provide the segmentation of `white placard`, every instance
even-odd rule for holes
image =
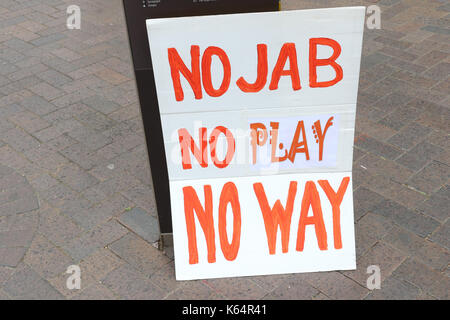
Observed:
[[[301,272],[355,269],[355,254],[351,171],[357,93],[365,11],[364,7],[340,8],[146,20],[168,165],[173,226],[176,275],[177,280]]]

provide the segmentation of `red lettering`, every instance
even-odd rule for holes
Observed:
[[[241,212],[237,188],[233,182],[229,182],[224,185],[220,196],[219,211],[219,233],[221,248],[226,260],[233,261],[237,256],[240,247],[241,225]],[[227,221],[226,216],[228,204],[231,204],[233,215],[233,234],[231,244],[229,243],[227,233]]]
[[[306,225],[314,225],[318,244],[320,250],[327,250],[327,235],[323,219],[323,215],[321,206],[320,199],[317,189],[313,181],[306,181],[305,189],[302,201],[298,231],[297,238],[297,242],[296,251],[303,251],[304,247]],[[309,209],[310,205],[312,208],[313,214],[312,216],[308,216]]]
[[[231,78],[231,67],[230,62],[226,54],[222,49],[217,47],[211,46],[206,49],[203,55],[202,60],[202,79],[204,88],[207,94],[213,97],[218,97],[222,95],[227,91],[230,84]],[[214,55],[218,56],[223,66],[224,72],[223,79],[220,88],[216,90],[213,86],[211,76],[211,70],[212,56]]]
[[[200,144],[200,148],[196,145],[192,137],[186,129],[183,128],[178,130],[179,140],[181,150],[182,162],[183,169],[192,169],[190,154],[189,150],[192,152],[199,163],[202,167],[208,167],[207,152],[207,128],[200,128],[199,131]]]
[[[212,193],[211,186],[205,184],[204,188],[205,200],[205,207],[202,206],[195,190],[193,187],[189,186],[183,188],[184,202],[185,215],[188,240],[189,260],[189,264],[198,264],[198,253],[196,235],[196,230],[194,218],[194,212],[195,210],[206,240],[208,255],[208,262],[213,264],[216,260],[215,235],[213,220]]]
[[[304,121],[298,121],[298,122],[291,146],[289,153],[289,159],[293,164],[297,153],[305,153],[306,160],[309,160],[309,153],[306,136],[304,125]],[[300,136],[301,133],[302,135],[302,140],[299,140]]]
[[[257,146],[261,146],[265,144],[268,138],[267,130],[264,124],[260,123],[252,123],[251,125],[250,123],[251,132],[251,136],[252,154],[253,158],[252,159],[254,165],[256,162],[256,158],[257,154],[256,152]]]
[[[258,44],[257,47],[258,59],[257,72],[257,76],[256,81],[252,84],[250,84],[242,77],[239,78],[236,83],[239,88],[244,92],[259,92],[265,85],[267,81],[268,70],[267,51],[267,45],[263,44]]]
[[[335,62],[339,56],[341,52],[341,47],[337,41],[327,38],[311,38],[310,41],[309,66],[310,76],[310,87],[328,87],[333,85],[342,80],[343,76],[343,70],[341,66]],[[336,74],[335,78],[329,81],[317,82],[317,66],[324,66],[329,65],[335,70]],[[317,45],[325,45],[329,46],[333,49],[333,53],[331,57],[326,59],[317,59]]]
[[[222,126],[217,126],[212,132],[210,138],[210,144],[211,152],[210,150],[212,160],[215,166],[219,168],[224,168],[228,166],[232,159],[234,155],[235,151],[235,140],[230,130]],[[218,138],[218,136],[222,133],[225,135],[227,140],[227,152],[224,161],[219,161],[217,157],[216,149]]]
[[[281,49],[278,59],[272,73],[271,81],[269,87],[270,90],[274,90],[278,89],[278,84],[281,76],[291,76],[292,86],[293,90],[299,90],[301,89],[299,73],[298,69],[296,48],[294,43],[285,43]],[[284,71],[284,68],[288,58],[289,60],[289,69]]]
[[[272,208],[270,208],[264,189],[261,183],[255,183],[253,187],[260,206],[264,221],[268,244],[269,250],[269,254],[275,254],[276,248],[276,240],[278,228],[278,225],[281,231],[282,248],[282,252],[285,253],[288,251],[290,231],[291,219],[297,188],[297,182],[293,181],[290,184],[286,204],[286,210],[278,199]]]
[[[180,76],[180,72],[184,76],[189,83],[194,93],[195,99],[202,99],[202,93],[199,60],[200,55],[199,46],[192,45],[191,48],[191,66],[192,72],[186,66],[175,48],[168,48],[168,58],[170,66],[172,79],[175,95],[176,101],[182,101],[184,98],[184,93],[181,85]]]
[[[344,177],[338,190],[336,194],[327,180],[319,180],[318,182],[319,184],[326,194],[332,206],[333,222],[334,245],[335,249],[341,249],[342,247],[341,231],[340,220],[340,207],[348,185],[351,177]]]

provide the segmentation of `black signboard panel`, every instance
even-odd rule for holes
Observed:
[[[224,14],[256,12],[277,11],[279,6],[279,0],[123,0],[125,14],[133,62],[145,133],[155,195],[161,234],[172,233],[169,184],[160,117],[153,73],[146,27],[146,19],[159,18]]]

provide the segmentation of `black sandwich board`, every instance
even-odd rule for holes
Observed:
[[[221,14],[279,11],[279,0],[123,0],[126,21],[140,104],[144,128],[156,202],[161,235],[172,233],[172,227],[168,176],[160,116],[152,67],[146,25],[146,19]]]

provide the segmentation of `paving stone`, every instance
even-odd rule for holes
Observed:
[[[13,214],[19,214],[32,211],[38,209],[39,205],[37,200],[35,196],[31,197],[26,197],[0,204],[0,216],[4,215]]]
[[[363,255],[357,258],[357,269],[354,271],[342,271],[343,274],[359,283],[361,286],[366,287],[367,278],[369,277],[367,270],[369,266],[375,265],[380,268],[381,278],[381,284],[383,287],[383,281],[390,276],[407,257],[407,255],[399,250],[392,247],[382,242],[378,242]]]
[[[57,56],[67,61],[73,61],[78,59],[82,57],[81,56],[75,52],[66,48],[61,48],[50,51],[52,54]]]
[[[11,123],[10,123],[5,120],[8,118],[18,113],[22,112],[26,110],[24,107],[19,104],[15,103],[12,103],[1,107],[0,110],[0,114],[3,120],[4,118],[5,122],[5,127],[7,122],[10,124],[10,128],[8,128],[8,129],[12,128]],[[2,132],[8,131],[6,130],[2,130]]]
[[[54,139],[58,138],[62,135],[69,132],[69,131],[74,130],[82,126],[80,122],[74,119],[67,119],[69,120],[64,120],[54,124],[51,126],[38,132],[33,133],[33,135],[43,142],[47,142]]]
[[[445,186],[439,191],[435,193],[427,200],[422,203],[418,206],[419,211],[436,219],[443,222],[449,217],[448,205],[449,197],[444,195]]]
[[[115,165],[114,160],[110,161],[107,161],[103,163],[98,164],[98,165],[90,170],[89,169],[89,173],[98,179],[103,182],[128,175],[129,173],[125,170],[123,168],[119,168]]]
[[[75,288],[71,289],[68,288],[67,283],[70,274],[65,271],[53,277],[46,279],[50,284],[53,287],[63,296],[67,299],[72,299],[84,289],[92,285],[98,283],[88,275],[81,269],[80,272],[80,289]]]
[[[73,92],[66,94],[63,95],[52,100],[52,103],[59,108],[62,108],[70,106],[70,105],[78,103],[85,98],[86,98],[95,94],[95,91],[91,90],[90,88],[84,87]]]
[[[316,289],[303,280],[292,277],[293,278],[284,282],[263,298],[269,300],[271,299],[278,300],[308,300],[313,298],[317,296],[320,292]]]
[[[104,162],[104,160],[98,155],[87,147],[80,143],[77,143],[70,146],[65,149],[60,151],[60,153],[70,160],[74,162],[84,169],[88,170],[95,166],[98,162]]]
[[[440,273],[431,269],[427,266],[422,263],[411,258],[406,260],[394,271],[393,276],[397,279],[410,282],[411,283],[422,290],[424,292],[428,292],[434,288],[438,287],[437,283],[441,282],[444,283],[448,283],[448,278]]]
[[[398,280],[394,278],[389,278],[385,280],[380,290],[374,290],[367,295],[366,299],[371,300],[409,300],[417,298],[420,294],[420,289],[406,281]]]
[[[0,164],[7,165],[12,168],[16,170],[18,170],[30,165],[30,161],[28,161],[25,157],[14,150],[8,145],[4,145],[6,146],[0,147]]]
[[[145,185],[151,185],[152,182],[150,169],[149,167],[149,163],[145,161],[141,161],[138,159],[144,159],[147,157],[145,149],[136,149],[130,152],[125,153],[115,158],[114,162],[116,167],[125,169],[126,171],[130,173],[139,180]],[[141,206],[145,209],[145,207]]]
[[[401,130],[396,134],[390,138],[387,142],[402,149],[407,150],[411,148],[418,143],[426,139],[427,135],[433,131],[429,128],[421,125],[417,123],[413,122]]]
[[[55,171],[55,176],[60,180],[73,189],[77,191],[81,191],[98,183],[97,179],[88,173],[87,173],[77,166],[75,165],[69,164],[62,167]]]
[[[388,46],[384,46],[379,52],[394,57],[408,61],[416,60],[417,56],[405,50],[400,49],[393,47]]]
[[[26,89],[40,82],[41,80],[35,76],[33,75],[29,75],[31,76],[25,77],[17,81],[9,83],[8,85],[4,85],[4,86],[0,88],[0,93],[4,95],[7,95],[16,93]]]
[[[394,159],[400,155],[401,151],[394,147],[379,141],[363,134],[360,134],[355,140],[355,144],[357,147],[369,152],[371,152],[384,157],[388,159]]]
[[[77,294],[71,299],[76,300],[111,300],[116,299],[116,296],[107,288],[103,285],[99,283],[96,283],[89,286],[88,287]]]
[[[154,243],[158,241],[160,236],[158,220],[143,210],[139,208],[133,208],[132,210],[126,211],[122,214],[120,216],[118,220],[128,228],[147,241],[151,243]]]
[[[39,228],[39,232],[57,246],[61,246],[71,240],[79,236],[84,230],[71,219],[63,214],[59,213],[57,209],[52,208],[48,208],[40,211]]]
[[[0,203],[6,203],[20,199],[26,197],[33,197],[34,195],[33,191],[27,184],[23,183],[16,185],[12,184],[2,183],[3,186],[6,186],[7,189],[3,189],[0,195]],[[4,179],[6,180],[9,176],[5,176]]]
[[[353,181],[353,185],[354,191],[358,187],[364,185],[365,187],[369,187],[379,194],[383,195],[387,184],[388,185],[393,181],[389,177],[372,173],[371,173],[364,167],[358,164],[352,170]],[[379,185],[383,185],[381,189]],[[370,187],[368,184],[370,180]]]
[[[128,78],[123,75],[108,68],[104,68],[94,73],[96,74],[95,75],[104,80],[114,85],[116,85],[128,80],[130,79]]]
[[[267,291],[262,288],[255,283],[247,279],[229,278],[222,278],[220,279],[208,279],[203,282],[214,290],[214,291],[228,299],[235,299],[240,300],[245,299],[252,300],[264,298],[267,293]]]
[[[117,125],[115,121],[102,114],[98,112],[86,112],[78,116],[78,119],[93,129],[101,132],[105,130],[109,129],[115,125]]]
[[[112,271],[102,280],[102,284],[119,296],[121,299],[143,300],[154,299],[162,299],[165,295],[163,290],[155,285],[147,278],[133,269],[131,266],[124,265]]]
[[[57,137],[49,140],[48,142],[47,140],[47,145],[51,148],[55,150],[60,151],[76,143],[77,143],[77,141],[66,134],[62,134]]]
[[[0,232],[0,248],[24,247],[28,247],[34,235],[34,231],[31,227],[30,229],[20,230],[12,230],[4,231]]]
[[[395,227],[382,239],[387,243],[403,251],[418,260],[434,269],[439,271],[447,265],[450,258],[450,254],[441,247],[406,230],[398,227]]]
[[[437,297],[438,299],[447,300],[449,299],[449,291],[448,289],[450,285],[450,283],[448,275],[444,277],[443,277],[429,288],[429,294],[434,297]]]
[[[0,269],[0,287],[11,277],[15,270],[14,268],[1,266]]]
[[[393,57],[387,63],[392,66],[402,69],[404,71],[416,73],[420,73],[424,72],[427,68],[421,65],[409,62],[399,58]]]
[[[382,43],[386,45],[394,47],[394,48],[405,49],[412,45],[410,43],[403,41],[389,38],[389,37],[382,36],[375,38],[375,41]]]
[[[80,268],[84,274],[97,281],[102,280],[108,273],[121,266],[125,263],[122,259],[113,253],[108,249],[104,248],[100,248],[85,258],[83,260],[80,264]]]
[[[12,214],[0,217],[0,231],[23,231],[32,229],[36,227],[38,220],[38,212],[39,211],[35,210],[27,213],[17,214]]]
[[[450,4],[446,3],[448,4],[444,4],[436,8],[436,10],[444,11],[448,11],[446,12],[450,11]]]
[[[24,112],[15,114],[15,115],[7,119],[16,125],[22,128],[26,131],[30,133],[41,130],[49,126],[47,122],[43,120],[39,117],[30,112],[26,111]]]
[[[45,82],[40,83],[33,86],[29,87],[29,90],[38,95],[50,101],[65,94],[64,93],[63,91],[56,88]]]
[[[448,28],[445,28],[437,26],[433,26],[429,25],[422,28],[420,29],[427,31],[435,33],[442,33],[440,34],[450,35],[450,30],[449,32]]]
[[[56,110],[58,108],[57,107],[43,98],[36,95],[35,95],[28,98],[24,99],[21,103],[22,106],[38,115],[44,115]]]
[[[16,267],[23,258],[28,248],[24,247],[8,247],[6,248],[0,248],[0,266]]]
[[[107,222],[98,226],[90,231],[82,234],[81,237],[74,239],[67,243],[63,245],[64,250],[75,260],[79,260],[84,258],[92,253],[98,249],[104,247],[118,239],[122,237],[127,233],[126,229],[115,221],[111,220]]]
[[[71,79],[71,78],[64,74],[55,70],[48,70],[37,74],[37,78],[38,77],[49,84],[58,88],[62,86],[67,83],[69,83],[74,80]]]
[[[354,207],[355,217],[357,221],[362,217],[374,207],[379,203],[385,200],[385,198],[375,192],[372,191],[367,188],[362,186],[357,189],[354,193]]]
[[[448,181],[450,172],[449,166],[436,161],[433,161],[409,179],[408,184],[415,188],[428,194],[430,194],[441,186]]]
[[[341,300],[351,300],[360,299],[367,295],[368,290],[349,278],[345,276],[338,272],[319,272],[317,273],[312,273],[304,276],[304,279],[313,286],[325,294],[332,299]]]
[[[449,54],[448,53],[437,50],[433,50],[416,60],[416,62],[424,66],[426,66],[430,67],[446,58]]]
[[[363,57],[362,59],[361,66],[362,70],[366,70],[375,66],[389,59],[390,58],[385,55],[381,53],[377,52]]]
[[[365,118],[366,117],[357,115],[356,118],[356,123],[355,134],[357,135],[363,133],[373,138],[381,141],[385,141],[394,135],[397,131],[378,123]]]
[[[81,114],[85,112],[92,112],[92,109],[85,105],[81,103],[77,103],[64,107],[60,108],[57,110],[42,117],[47,121],[57,125],[61,123],[68,120],[72,120]],[[64,132],[68,132],[76,128],[74,127]]]
[[[371,212],[378,215],[390,220],[395,223],[413,232],[422,237],[425,237],[433,231],[439,226],[439,222],[427,216],[425,216],[408,209],[405,207],[391,200],[383,200],[372,208]]]
[[[178,281],[175,280],[175,269],[174,260],[168,264],[163,266],[151,276],[151,281],[159,287],[165,289],[166,292],[172,292],[184,285],[184,282]]]
[[[41,198],[45,200],[52,205],[52,206],[57,207],[61,206],[65,201],[72,200],[76,200],[78,196],[77,193],[70,188],[61,183],[58,183],[58,184],[46,190],[39,192]]]
[[[80,225],[87,230],[89,230],[95,226],[109,220],[110,219],[115,216],[119,216],[127,208],[134,205],[129,201],[120,195],[116,195],[109,199],[104,200],[103,202],[92,205],[86,208],[85,205],[87,203],[93,203],[91,202],[86,202],[79,206],[75,205],[75,208],[81,208],[81,210],[76,209],[74,210],[65,210],[65,212]]]
[[[11,122],[7,121],[8,120],[4,118],[0,118],[0,134],[2,134],[5,132],[14,128],[14,126]],[[5,142],[2,141],[0,147],[1,147],[5,146]],[[0,108],[0,112],[1,114],[1,110]]]
[[[109,101],[105,99],[100,96],[96,95],[97,96],[92,96],[83,100],[83,104],[84,103],[94,109],[105,114],[109,114],[115,111],[121,107],[117,104],[111,101]]]
[[[88,190],[94,189],[100,192],[108,197],[110,197],[114,194],[128,189],[139,184],[139,180],[123,171],[119,169],[124,174],[120,175],[118,174],[113,176],[112,178],[108,179],[89,189]]]
[[[398,203],[406,207],[411,210],[417,210],[418,206],[426,200],[427,196],[421,192],[405,184],[399,183],[392,180],[386,187],[385,193],[382,193],[385,197]]]
[[[213,291],[214,290],[205,284],[204,281],[200,281],[191,281],[187,282],[182,286],[177,289],[168,295],[165,299],[172,300],[183,300],[187,299],[192,300],[206,300],[224,299],[224,297]]]
[[[4,284],[3,290],[11,297],[15,299],[47,300],[58,300],[63,298],[49,283],[40,277],[37,273],[27,266],[23,265],[17,269],[10,279]]]
[[[111,143],[113,139],[102,134],[92,129],[85,126],[80,126],[68,132],[68,134],[71,137],[82,143],[87,147],[92,150],[96,150],[105,146]]]
[[[425,165],[431,160],[436,158],[444,152],[444,150],[434,145],[424,142],[425,143],[420,143],[395,161],[410,169],[415,171],[421,169]]]
[[[421,124],[435,129],[439,129],[444,131],[448,130],[448,124],[450,120],[450,111],[449,109],[436,104],[428,103],[423,106],[423,112],[420,116],[417,122]]]
[[[373,106],[380,110],[385,114],[387,114],[402,106],[406,105],[408,102],[412,100],[412,97],[408,96],[401,92],[396,91],[377,101]]]
[[[41,46],[46,45],[62,39],[66,37],[62,34],[55,33],[47,36],[43,36],[36,39],[30,42],[34,45],[39,46]]]
[[[19,129],[15,128],[10,130],[3,134],[2,140],[8,144],[17,151],[22,152],[34,148],[39,147],[40,143],[33,137],[27,133]]]
[[[45,278],[47,279],[55,276],[66,270],[72,263],[72,259],[71,258],[41,235],[37,235],[33,241],[27,253],[24,258],[24,262]]]
[[[393,74],[393,78],[394,77],[408,83],[411,87],[416,87],[422,89],[428,89],[432,87],[437,83],[433,80],[423,76],[417,74],[417,73],[405,71],[402,70],[397,72]],[[416,97],[417,95],[412,94]]]
[[[439,244],[440,245],[448,250],[450,250],[450,237],[449,239],[450,231],[450,224],[448,220],[446,220],[448,221],[444,224],[438,229],[433,233],[430,239],[435,243]]]
[[[402,183],[406,182],[413,174],[415,172],[407,168],[403,167],[397,163],[399,161],[393,161],[389,159],[384,159],[379,156],[371,154],[367,154],[364,158],[359,161],[360,166],[361,166],[371,174],[382,175],[390,178],[395,181]]]
[[[0,289],[0,301],[10,300],[10,298],[4,291]]]
[[[356,253],[357,257],[363,256],[367,250],[371,248],[390,231],[393,227],[392,223],[388,219],[381,218],[376,215],[372,213],[368,213],[358,221],[355,227],[355,233]]]
[[[35,178],[31,180],[30,179],[30,183],[33,187],[35,189],[38,191],[43,191],[48,189],[58,184],[59,182],[54,178],[48,174],[46,173],[42,173]]]
[[[418,118],[422,113],[422,111],[411,107],[410,105],[408,105],[399,107],[391,113],[378,122],[381,124],[391,128],[395,130],[399,130],[412,122]]]
[[[126,261],[135,268],[140,271],[145,275],[150,276],[162,267],[170,262],[170,259],[165,256],[162,252],[150,244],[131,233],[130,233],[108,246],[113,252]]]

